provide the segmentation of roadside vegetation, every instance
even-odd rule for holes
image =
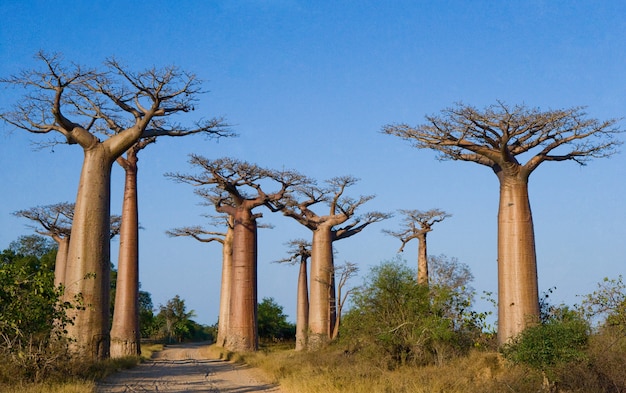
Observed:
[[[293,350],[293,343],[265,343],[257,353],[233,353],[217,347],[207,348],[207,354],[261,368],[271,382],[280,384],[286,391],[304,393],[339,392],[355,393],[368,392],[439,392],[454,393],[477,392],[626,392],[626,377],[623,372],[623,361],[626,357],[626,293],[622,278],[608,279],[598,285],[598,290],[581,298],[581,305],[574,307],[549,305],[549,292],[542,298],[540,319],[509,343],[498,350],[495,336],[486,322],[487,314],[475,313],[466,297],[471,275],[464,280],[450,280],[463,285],[451,287],[444,281],[426,288],[416,284],[414,271],[399,260],[391,260],[373,268],[370,274],[354,294],[353,306],[345,317],[339,339],[325,349],[311,352]],[[461,263],[439,256],[439,266],[445,266],[447,272],[469,273]]]
[[[273,298],[264,298],[258,305],[258,321],[261,350],[253,353],[236,353],[214,346],[207,346],[206,355],[249,364],[264,370],[271,382],[278,383],[287,391],[303,393],[332,392],[560,392],[626,392],[626,377],[623,372],[623,361],[626,357],[626,288],[621,277],[604,280],[593,293],[582,296],[579,306],[550,305],[550,291],[542,297],[540,319],[505,345],[498,347],[494,327],[487,322],[491,313],[473,310],[475,292],[471,285],[473,278],[469,268],[455,259],[442,255],[429,258],[430,277],[428,285],[418,284],[415,270],[398,258],[383,262],[370,270],[361,285],[350,289],[350,308],[344,313],[338,338],[325,348],[315,351],[297,351],[293,349],[296,329]],[[68,341],[64,339],[65,309],[82,306],[79,299],[64,299],[61,289],[53,286],[56,245],[39,236],[27,236],[17,240],[0,254],[0,392],[33,393],[44,392],[73,393],[94,392],[96,381],[118,370],[134,366],[143,360],[139,357],[87,361],[70,356]],[[195,313],[186,309],[183,299],[176,297],[158,308],[156,316],[148,293],[142,293],[142,333],[155,344],[142,344],[142,356],[149,359],[164,343],[214,339],[216,326],[202,326],[191,320]]]

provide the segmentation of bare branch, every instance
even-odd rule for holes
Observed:
[[[615,137],[623,131],[616,126],[617,119],[602,121],[588,118],[582,107],[545,111],[520,105],[512,107],[500,102],[481,111],[473,107],[459,103],[453,107],[442,110],[440,115],[426,116],[427,123],[414,127],[404,124],[391,124],[383,127],[382,133],[398,136],[413,143],[415,147],[432,149],[441,153],[440,159],[446,159],[470,161],[491,167],[496,172],[510,168],[520,168],[527,176],[543,161],[563,161],[570,160],[584,165],[590,158],[601,158],[613,155],[621,142]],[[518,156],[532,151],[536,153],[524,164],[517,161]]]

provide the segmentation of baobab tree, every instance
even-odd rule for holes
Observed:
[[[118,157],[116,161],[125,171],[125,183],[122,210],[122,223],[120,235],[120,243],[118,263],[117,288],[111,333],[111,356],[116,358],[141,354],[140,343],[139,310],[139,229],[138,190],[138,156],[139,152],[157,141],[157,136],[151,136],[139,140],[127,150],[126,157],[122,156]],[[201,132],[213,137],[233,136],[224,124],[216,124],[214,128],[208,131],[201,129],[193,129],[173,130],[166,136],[183,136]]]
[[[280,263],[299,264],[299,269],[297,289],[296,326],[296,339],[295,350],[299,351],[307,349],[308,324],[309,302],[308,285],[307,262],[311,255],[311,243],[303,239],[296,239],[286,243],[290,248],[288,252],[290,257],[276,261]]]
[[[14,212],[14,216],[23,217],[36,222],[40,225],[32,227],[40,235],[51,237],[57,244],[57,253],[55,262],[54,283],[55,287],[65,284],[65,274],[67,254],[71,231],[72,220],[74,209],[74,205],[67,202],[50,205],[40,206]]]
[[[402,243],[398,252],[403,252],[405,247],[408,242],[414,239],[418,239],[418,261],[417,282],[421,285],[428,285],[429,281],[427,243],[427,234],[432,231],[433,224],[443,221],[452,215],[438,209],[432,209],[427,211],[399,209],[399,212],[404,215],[403,222],[403,229],[399,231],[382,230],[384,232],[399,239]]]
[[[57,244],[57,253],[55,263],[55,273],[54,284],[56,288],[60,285],[65,285],[65,273],[68,247],[71,234],[71,229],[74,212],[74,204],[67,202],[64,202],[55,204],[35,207],[14,212],[15,216],[22,217],[37,222],[40,226],[31,226],[34,230],[38,234],[52,238]],[[111,217],[110,237],[111,239],[119,234],[121,218],[118,214]]]
[[[518,334],[530,323],[534,323],[539,317],[536,256],[533,223],[528,192],[529,175],[543,162],[572,161],[582,165],[592,158],[601,158],[611,156],[620,142],[614,137],[620,132],[615,119],[602,121],[588,117],[581,107],[544,111],[522,105],[510,106],[501,101],[482,110],[460,103],[452,107],[442,110],[440,115],[426,116],[426,123],[414,127],[404,124],[395,124],[384,126],[381,132],[400,137],[412,143],[415,147],[432,149],[440,153],[440,158],[473,162],[491,168],[499,180],[500,190],[498,222],[498,340],[501,345]],[[523,156],[528,159],[525,163],[517,160]]]
[[[226,231],[211,231],[199,226],[195,226],[176,228],[167,232],[168,236],[175,237],[187,236],[204,243],[219,242],[222,246],[222,264],[220,294],[220,301],[218,321],[218,332],[216,340],[216,344],[221,347],[225,346],[228,341],[228,325],[231,293],[232,273],[233,237],[233,216],[226,216],[224,220],[226,223]]]
[[[389,214],[378,212],[369,212],[362,216],[356,216],[356,210],[362,205],[373,198],[373,196],[361,196],[357,199],[344,196],[346,188],[355,184],[359,180],[351,176],[334,177],[326,182],[327,187],[319,187],[313,184],[304,185],[296,188],[294,194],[289,196],[280,207],[285,215],[292,218],[313,232],[311,252],[309,319],[309,332],[307,344],[309,349],[316,349],[324,345],[331,339],[336,317],[336,304],[333,247],[333,242],[356,235],[371,224],[388,218]],[[322,203],[328,207],[328,214],[318,214],[312,210],[313,206]],[[345,223],[344,227],[337,227]]]
[[[232,278],[226,348],[237,351],[256,351],[258,347],[257,314],[257,219],[262,217],[262,213],[254,213],[253,209],[262,206],[272,207],[287,195],[290,189],[307,181],[305,177],[293,171],[273,171],[256,165],[230,158],[223,158],[212,160],[196,155],[191,155],[190,164],[200,169],[201,173],[197,175],[167,174],[172,179],[198,186],[211,186],[211,189],[198,189],[197,193],[213,202],[217,211],[231,216],[233,220],[233,239]],[[268,193],[263,190],[261,183],[267,184],[268,181],[280,186],[278,190]]]
[[[109,315],[109,281],[110,245],[108,233],[110,225],[110,183],[112,163],[140,139],[191,131],[210,133],[221,127],[222,119],[201,120],[188,128],[170,118],[174,115],[192,111],[199,95],[201,81],[194,75],[173,67],[132,72],[115,59],[106,60],[102,71],[74,64],[64,65],[60,56],[39,52],[36,57],[43,63],[43,69],[26,71],[12,77],[0,79],[2,83],[21,88],[24,94],[11,110],[0,112],[0,118],[15,128],[38,134],[59,133],[63,138],[63,143],[79,145],[83,149],[84,155],[75,206],[71,237],[68,249],[66,279],[66,295],[80,297],[85,307],[71,312],[74,324],[68,327],[68,336],[73,339],[74,350],[77,354],[99,359],[108,357],[110,352]]]

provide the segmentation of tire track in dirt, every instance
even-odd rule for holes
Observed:
[[[145,362],[132,369],[122,371],[107,378],[97,384],[96,393],[103,393],[168,392],[173,393],[191,392],[230,393],[263,392],[284,393],[278,386],[262,382],[256,375],[254,370],[244,365],[240,365],[217,359],[208,359],[202,356],[198,345],[186,344],[166,347],[163,351],[157,353],[153,359]]]

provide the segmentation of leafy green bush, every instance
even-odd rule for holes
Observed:
[[[349,351],[360,351],[370,357],[382,357],[389,367],[405,364],[420,364],[441,363],[446,358],[467,350],[472,345],[471,334],[477,325],[472,314],[468,313],[470,302],[460,289],[434,283],[429,286],[416,284],[415,271],[407,267],[404,261],[397,259],[380,264],[372,269],[364,284],[353,293],[353,306],[344,318],[344,322],[340,335],[342,341],[350,347]]]
[[[60,300],[62,289],[54,287],[54,265],[56,254],[56,247],[39,236],[26,236],[11,244],[9,248],[0,254],[0,367],[3,371],[0,375],[0,382],[13,380],[24,381],[39,381],[58,371],[62,364],[68,362],[67,343],[64,338],[64,327],[70,322],[64,313],[72,304]]]
[[[544,321],[536,325],[527,328],[510,343],[501,348],[503,355],[509,360],[515,363],[525,364],[543,372],[551,382],[557,379],[557,370],[564,364],[583,360],[587,357],[585,352],[589,339],[589,326],[586,320],[577,312],[565,306],[552,308],[551,315]]]
[[[291,340],[295,339],[295,326],[287,321],[287,315],[284,314],[283,307],[277,304],[274,299],[265,297],[258,305],[257,317],[258,319],[258,335],[261,340],[270,341],[274,341]]]

